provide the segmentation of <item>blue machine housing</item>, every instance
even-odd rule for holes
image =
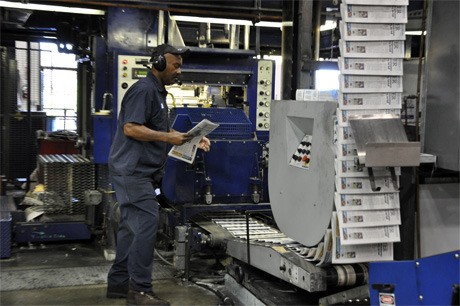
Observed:
[[[210,203],[208,198],[212,197],[212,203],[247,203],[263,201],[268,202],[268,194],[266,187],[266,168],[264,164],[263,152],[266,142],[256,140],[251,129],[251,124],[242,109],[228,108],[176,108],[175,113],[175,119],[173,123],[173,128],[178,131],[185,132],[205,118],[221,125],[208,136],[212,143],[210,152],[198,151],[195,162],[191,165],[173,158],[168,158],[162,188],[164,193],[170,201],[176,204],[195,203]]]
[[[452,305],[453,298],[458,297],[458,288],[460,281],[460,251],[451,252],[427,257],[412,261],[378,262],[370,263],[369,270],[369,281],[371,305],[379,305],[383,301],[390,305],[389,301],[393,300],[392,305]]]

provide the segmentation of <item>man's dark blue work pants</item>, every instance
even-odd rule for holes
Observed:
[[[112,181],[116,196],[120,209],[120,216],[119,230],[117,235],[116,258],[109,272],[108,279],[108,286],[122,287],[127,286],[136,291],[148,292],[152,291],[152,271],[154,248],[158,225],[159,204],[155,198],[155,194],[151,179],[131,176],[112,176]]]

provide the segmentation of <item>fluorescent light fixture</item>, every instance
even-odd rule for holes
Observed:
[[[268,27],[277,28],[281,28],[282,24],[281,22],[276,22],[264,21],[260,21],[255,24],[255,26],[260,27]]]
[[[281,28],[281,22],[277,22],[261,21],[255,24],[253,24],[251,20],[231,19],[222,18],[202,17],[192,16],[174,15],[169,16],[172,20],[179,21],[191,22],[200,23],[223,24],[245,25],[265,27],[270,27]]]
[[[422,31],[407,31],[406,30],[405,35],[409,35],[420,36],[422,35]],[[427,33],[423,33],[424,36]]]
[[[35,4],[29,3],[26,4],[18,2],[0,1],[0,7],[13,8],[17,9],[34,10],[46,11],[57,12],[68,13],[96,15],[105,15],[105,11],[101,10],[73,7],[60,6],[50,5]]]

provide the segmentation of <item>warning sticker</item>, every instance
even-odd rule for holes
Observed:
[[[380,306],[392,306],[396,305],[395,302],[395,295],[392,293],[379,293],[379,300]]]

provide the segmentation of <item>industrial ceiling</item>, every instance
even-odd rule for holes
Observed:
[[[281,22],[283,18],[283,6],[288,2],[295,2],[299,0],[226,0],[197,0],[193,1],[181,0],[114,0],[110,1],[100,0],[57,0],[47,1],[23,0],[18,2],[32,4],[41,4],[89,8],[107,11],[111,8],[150,10],[155,11],[162,10],[171,14],[206,17],[241,19],[249,20],[255,23],[262,21]],[[2,45],[10,44],[15,40],[42,41],[56,36],[56,30],[59,24],[66,23],[78,28],[87,36],[96,35],[105,35],[107,30],[106,15],[91,15],[9,8],[3,7],[0,3],[1,33]],[[275,54],[281,52],[281,29],[267,28],[260,28],[258,34],[262,49],[269,50]],[[313,1],[315,7],[321,3],[321,22],[339,17],[337,11],[340,0],[324,1]],[[178,22],[185,44],[189,46],[198,45],[196,34],[199,24],[193,24],[185,22]],[[423,0],[410,0],[409,10],[420,10]],[[321,42],[330,45],[333,34],[322,34]],[[335,12],[329,9],[336,8]]]

